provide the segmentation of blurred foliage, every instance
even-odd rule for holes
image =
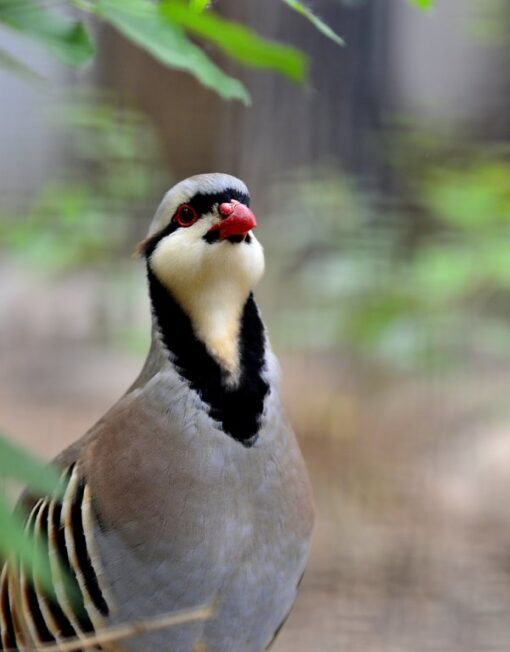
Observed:
[[[510,202],[509,166],[506,160],[478,157],[461,168],[457,167],[446,171],[442,170],[434,171],[424,188],[427,201],[433,211],[449,226],[462,231],[484,233],[495,228],[509,226]]]
[[[328,172],[314,180],[301,178],[275,190],[280,198],[278,214],[269,224],[264,239],[270,252],[273,268],[271,291],[275,299],[285,293],[286,308],[274,305],[282,341],[298,346],[333,348],[343,343],[363,355],[371,355],[396,365],[455,363],[467,352],[480,349],[495,354],[510,349],[510,159],[498,151],[444,160],[444,153],[437,152],[437,161],[423,158],[420,172],[411,171],[416,185],[414,199],[425,216],[426,227],[411,246],[408,240],[409,214],[405,207],[381,209],[376,197],[369,197],[346,178],[340,179]]]
[[[35,492],[42,492],[44,496],[58,491],[58,476],[54,469],[39,461],[25,451],[9,442],[4,436],[0,434],[0,569],[2,565],[2,559],[11,559],[13,553],[18,562],[36,574],[47,588],[51,588],[51,576],[47,558],[44,552],[25,532],[21,516],[17,511],[13,513],[10,505],[5,496],[7,495],[6,486],[8,481],[13,480],[25,484]]]
[[[167,66],[193,74],[203,85],[217,92],[226,99],[237,99],[249,104],[250,96],[243,84],[225,73],[213,62],[203,49],[190,40],[189,35],[197,36],[205,42],[211,43],[230,57],[247,65],[276,71],[296,81],[304,81],[308,66],[307,57],[295,48],[262,38],[247,27],[226,19],[208,8],[209,3],[202,0],[163,0],[156,2],[145,0],[67,0],[62,3],[73,10],[73,14],[89,14],[112,27]],[[13,29],[41,44],[61,60],[70,65],[82,65],[94,56],[94,44],[84,21],[69,17],[35,0],[0,0],[0,25]],[[343,41],[299,0],[282,0],[292,9],[309,20],[322,34],[338,43]],[[0,64],[16,72],[27,68],[7,52],[1,51]]]
[[[509,6],[507,0],[473,0],[472,10],[464,19],[465,28],[471,38],[481,44],[492,48],[500,46],[504,46],[508,44],[508,26]]]
[[[10,478],[21,482],[28,483],[31,488],[37,491],[49,493],[53,492],[56,488],[58,481],[58,476],[52,468],[44,465],[32,456],[8,441],[6,437],[0,433],[0,481]],[[2,533],[2,528],[0,528],[0,536]]]
[[[55,180],[43,187],[28,209],[13,215],[3,215],[0,224],[0,238],[11,253],[22,255],[24,261],[50,270],[71,268],[93,263],[107,263],[115,259],[116,251],[124,251],[133,241],[134,218],[138,213],[145,214],[147,202],[153,202],[163,186],[164,167],[161,162],[155,136],[150,127],[140,114],[126,109],[118,110],[104,101],[96,103],[90,99],[59,108],[62,130],[68,132],[67,146],[73,166],[55,171]]]
[[[25,35],[46,47],[50,52],[64,62],[70,65],[81,65],[90,59],[94,52],[92,41],[84,25],[80,22],[72,20],[58,12],[48,11],[42,3],[35,0],[0,0],[0,23]]]
[[[435,0],[408,0],[411,4],[417,7],[422,10],[429,10],[434,7],[435,4]]]

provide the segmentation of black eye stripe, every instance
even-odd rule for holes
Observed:
[[[236,200],[248,206],[250,205],[250,199],[249,195],[233,188],[228,188],[220,193],[196,193],[189,201],[184,202],[196,210],[200,218],[204,215],[210,213],[212,209],[215,205]],[[174,220],[175,212],[172,219],[166,227],[146,240],[143,250],[143,254],[147,259],[151,256],[160,240],[167,236],[181,227]]]
[[[248,206],[250,203],[250,199],[249,195],[238,190],[234,189],[227,189],[220,193],[211,193],[209,194],[197,193],[186,203],[193,207],[198,213],[201,216],[205,214],[210,213],[214,205],[232,201],[233,199]]]
[[[181,228],[176,222],[171,221],[165,228],[146,239],[142,244],[143,248],[141,250],[144,256],[148,259],[152,254],[160,241],[165,237],[180,228]]]

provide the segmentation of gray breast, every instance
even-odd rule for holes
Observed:
[[[198,425],[193,436],[189,432],[184,451],[175,451],[175,441],[167,467],[168,479],[167,496],[157,496],[163,502],[157,538],[139,531],[138,520],[124,523],[122,528],[103,531],[98,534],[97,542],[116,602],[120,607],[113,617],[116,623],[136,620],[213,602],[219,608],[215,619],[205,624],[182,627],[141,637],[128,643],[125,648],[135,651],[141,650],[190,652],[196,639],[203,639],[211,651],[254,652],[260,650],[289,611],[295,598],[297,583],[304,569],[311,523],[296,522],[297,504],[304,500],[305,484],[295,481],[295,465],[301,458],[293,437],[287,428],[276,436],[274,432],[262,432],[256,447],[248,449],[220,433],[208,432],[206,441],[202,440],[203,416],[196,415]]]

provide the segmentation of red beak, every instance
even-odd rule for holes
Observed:
[[[223,240],[232,236],[245,236],[251,230],[256,227],[256,218],[250,209],[245,205],[233,199],[231,202],[222,203],[219,207],[219,213],[224,218],[220,223],[213,226],[208,232],[210,233],[218,231],[219,239]]]

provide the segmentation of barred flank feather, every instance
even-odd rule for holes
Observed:
[[[104,585],[104,575],[94,542],[94,516],[91,509],[90,491],[85,481],[80,476],[75,464],[65,470],[61,477],[62,488],[61,497],[40,498],[34,505],[27,519],[26,529],[40,545],[47,558],[52,577],[53,591],[47,592],[32,572],[21,568],[16,562],[10,561],[4,564],[0,574],[0,650],[23,650],[47,643],[59,643],[70,638],[82,638],[104,625],[110,610],[111,599]]]

